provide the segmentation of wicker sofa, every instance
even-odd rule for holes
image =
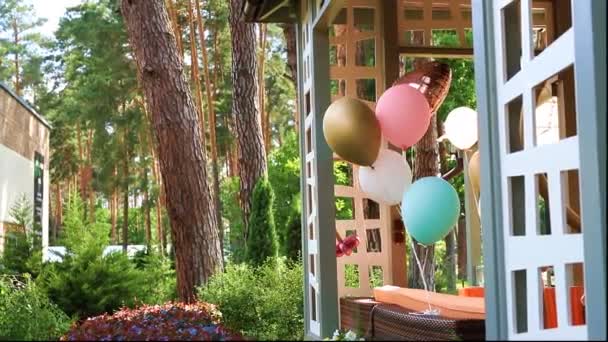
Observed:
[[[390,287],[381,287],[374,290],[375,298],[363,297],[345,297],[340,299],[341,328],[352,330],[363,336],[368,340],[405,340],[414,341],[437,340],[485,340],[485,311],[480,313],[479,302],[483,298],[471,298],[440,294],[433,294],[431,301],[433,307],[440,309],[440,315],[423,315],[419,313],[427,304],[428,297],[425,293],[419,290]],[[391,295],[396,292],[400,295],[387,297],[387,293]],[[468,307],[467,301],[472,303],[472,309]]]

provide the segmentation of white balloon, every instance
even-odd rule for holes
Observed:
[[[377,158],[372,167],[359,167],[359,181],[361,190],[366,194],[367,198],[371,199],[379,203],[390,205],[395,205],[400,203],[404,193],[411,184],[412,180],[412,172],[408,164],[400,153],[387,149],[381,149]]]
[[[471,148],[478,140],[478,131],[477,112],[470,108],[466,107],[458,107],[449,113],[444,123],[445,131],[445,138],[449,139],[452,145],[462,150]]]

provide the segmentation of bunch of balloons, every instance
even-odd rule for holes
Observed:
[[[460,211],[460,203],[456,190],[446,181],[438,177],[424,177],[412,184],[412,172],[407,162],[400,153],[381,146],[383,137],[393,145],[405,150],[414,145],[423,137],[429,126],[432,115],[429,103],[425,96],[413,85],[404,83],[396,85],[386,90],[377,103],[375,112],[366,104],[354,98],[344,97],[332,103],[326,111],[323,123],[323,131],[327,142],[332,150],[343,159],[359,166],[359,183],[362,191],[372,200],[388,205],[402,204],[402,216],[409,233],[420,243],[426,245],[432,244],[444,237],[457,222]],[[454,146],[461,149],[471,148],[477,141],[477,112],[463,106],[451,112],[445,122],[446,134],[440,139],[449,139]],[[337,245],[337,255],[349,255]]]

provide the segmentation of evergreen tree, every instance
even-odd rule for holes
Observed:
[[[33,224],[33,206],[24,194],[15,201],[9,210],[9,214],[13,221],[12,229],[6,233],[4,244],[4,252],[0,263],[4,273],[21,274],[29,273],[34,275],[38,271],[40,262],[34,263],[34,257],[41,257],[41,226]]]
[[[39,48],[44,47],[48,44],[48,40],[34,30],[43,25],[46,19],[36,17],[31,1],[15,0],[0,0],[0,81],[11,81],[14,92],[21,96],[25,90],[32,91],[28,95],[34,95],[33,90],[42,84],[43,77],[41,70],[43,60]]]
[[[267,258],[277,256],[278,246],[273,211],[274,194],[271,185],[265,177],[258,181],[254,189],[252,196],[252,208],[249,220],[249,229],[247,233],[246,261],[254,265],[260,265],[264,263]]]
[[[296,260],[301,256],[302,245],[301,234],[301,208],[299,198],[299,194],[296,194],[292,202],[292,206],[286,225],[281,229],[283,234],[280,234],[281,241],[281,254],[291,259]]]

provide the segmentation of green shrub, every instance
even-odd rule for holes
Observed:
[[[141,291],[138,295],[142,302],[148,304],[158,304],[177,299],[176,275],[169,258],[163,256],[157,253],[142,254],[136,264],[136,268],[140,271],[141,275],[145,280]]]
[[[281,249],[281,255],[285,256],[293,260],[298,259],[301,255],[302,244],[301,235],[302,231],[301,222],[301,207],[298,193],[298,198],[293,201],[292,209],[290,211],[290,215],[285,227],[279,230],[283,232],[279,236],[279,242]]]
[[[19,281],[15,278],[10,276],[0,276],[0,340],[56,340],[69,329],[71,322],[68,316],[49,300],[47,296],[27,277],[24,282]]]
[[[255,186],[252,196],[252,206],[247,234],[246,255],[246,261],[254,265],[261,265],[269,258],[276,257],[278,248],[277,243],[276,230],[274,221],[273,208],[274,194],[269,182],[266,178],[261,178]]]
[[[227,243],[225,243],[225,247],[227,247],[227,255],[230,261],[237,263],[244,261],[245,251],[245,244],[243,232],[243,221],[241,207],[240,209],[238,196],[239,192],[239,177],[229,177],[222,181],[220,189],[220,195],[222,206],[223,223],[225,224],[225,231],[227,231]]]
[[[72,196],[68,204],[64,226],[64,235],[62,239],[67,251],[62,262],[46,264],[39,278],[40,282],[52,300],[67,313],[83,318],[98,315],[106,312],[110,313],[123,306],[131,307],[141,302],[150,304],[163,302],[173,298],[171,290],[174,285],[174,275],[168,261],[159,257],[147,257],[141,260],[138,268],[136,262],[119,252],[103,256],[103,252],[109,241],[109,227],[105,222],[89,224],[83,221],[82,201],[77,196]]]
[[[301,261],[295,262],[289,261],[284,258],[278,258],[274,260],[270,260],[258,268],[246,264],[228,265],[224,273],[219,273],[212,277],[206,286],[199,289],[199,299],[217,305],[223,316],[223,321],[226,327],[247,337],[262,340],[302,340],[304,331],[303,322],[303,270]]]
[[[294,214],[292,210],[297,210],[297,202],[300,197],[300,170],[299,143],[297,134],[294,131],[287,133],[282,145],[278,148],[272,151],[268,157],[268,179],[273,189],[275,200],[273,204],[274,212],[274,217],[277,229],[277,234],[283,242],[282,236],[287,235],[284,229],[288,227],[290,220]]]

